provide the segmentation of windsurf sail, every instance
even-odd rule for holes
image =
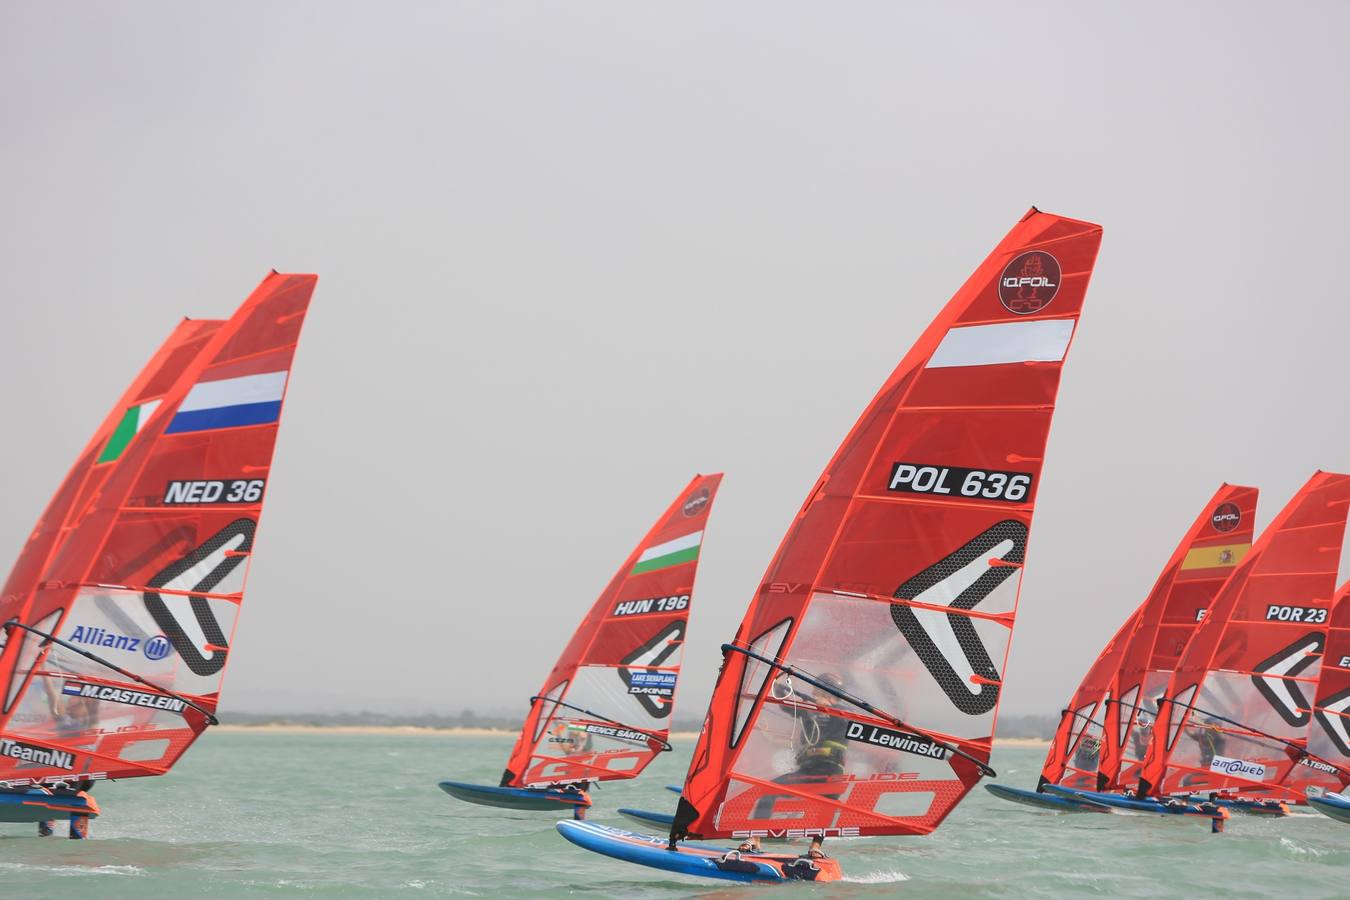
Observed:
[[[272,273],[228,321],[183,322],[157,354],[85,448],[34,530],[0,596],[5,641],[0,656],[0,782],[16,784],[158,775],[168,770],[213,719],[262,506],[292,358],[316,278]]]
[[[1151,735],[1159,698],[1164,695],[1176,663],[1219,590],[1251,549],[1258,495],[1256,488],[1224,484],[1219,488],[1178,545],[1140,609],[1138,626],[1126,643],[1110,691],[1098,790],[1108,791],[1136,784]]]
[[[1328,792],[1343,793],[1350,784],[1350,581],[1338,590],[1328,619],[1326,641],[1316,688],[1308,737],[1309,757],[1300,760],[1301,765],[1321,771],[1328,778],[1311,786],[1313,795]]]
[[[568,643],[537,696],[531,698],[531,708],[501,779],[501,786],[537,788],[560,784],[633,778],[666,749],[701,547],[708,518],[723,475],[696,476],[682,491],[620,567]]]
[[[1044,451],[1061,374],[1100,242],[1100,226],[1032,210],[1018,223],[930,324],[859,419],[816,483],[784,538],[725,657],[679,804],[670,839],[697,838],[919,834],[933,830],[989,768],[987,764]]]
[[[1180,657],[1156,717],[1139,784],[1139,795],[1168,795],[1198,789],[1302,802],[1306,787],[1333,784],[1332,776],[1305,763],[1315,760],[1306,749],[1312,694],[1316,686],[1350,503],[1350,476],[1318,472],[1307,482],[1268,527],[1220,589]]]
[[[1106,719],[1110,712],[1111,686],[1123,657],[1126,645],[1133,634],[1143,612],[1142,607],[1130,616],[1104,648],[1083,679],[1061,715],[1060,721],[1043,765],[1038,790],[1049,784],[1087,790],[1099,790],[1099,775],[1106,738]]]

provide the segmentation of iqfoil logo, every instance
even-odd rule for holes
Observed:
[[[710,493],[706,487],[703,487],[686,501],[682,507],[682,512],[685,517],[692,517],[703,511],[710,501]]]
[[[1246,778],[1254,780],[1263,780],[1267,769],[1264,765],[1236,758],[1230,758],[1216,755],[1210,762],[1210,770],[1218,773]]]
[[[1226,502],[1218,505],[1213,511],[1211,517],[1212,528],[1220,532],[1230,532],[1237,528],[1241,521],[1241,512],[1235,503]]]
[[[1061,279],[1060,265],[1055,257],[1043,251],[1029,251],[1016,256],[1003,270],[998,283],[998,294],[1004,308],[1018,315],[1027,315],[1041,311],[1054,299],[1058,291]]]

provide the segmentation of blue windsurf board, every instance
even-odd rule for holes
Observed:
[[[743,852],[682,842],[670,850],[667,839],[622,830],[587,821],[562,821],[556,827],[560,834],[570,842],[591,851],[617,859],[675,873],[740,882],[779,882],[792,880],[835,881],[842,875],[837,861],[827,858],[814,860],[792,855]]]
[[[448,794],[468,802],[501,808],[530,811],[573,812],[577,807],[588,808],[591,804],[589,798],[583,794],[566,791],[479,785],[450,781],[441,781],[438,786]]]

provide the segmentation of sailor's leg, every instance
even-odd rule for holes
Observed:
[[[68,837],[75,840],[82,840],[89,838],[90,821],[90,817],[82,815],[72,815],[70,819]]]
[[[41,837],[48,837],[53,835],[55,822],[51,820],[37,822],[38,834]]]

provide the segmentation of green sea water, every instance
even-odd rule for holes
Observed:
[[[493,784],[500,775],[511,741],[501,737],[252,733],[223,732],[206,735],[170,776],[100,785],[96,792],[105,814],[93,823],[95,840],[37,839],[32,826],[0,824],[0,896],[7,898],[435,897],[439,896],[644,898],[764,896],[763,891],[823,898],[882,897],[1350,897],[1350,827],[1307,810],[1283,821],[1236,816],[1225,835],[1213,836],[1202,822],[1130,815],[1055,815],[1008,804],[978,788],[932,836],[830,841],[849,880],[828,885],[746,886],[675,876],[596,856],[564,842],[553,830],[554,815],[505,812],[455,801],[435,786],[443,778]],[[619,805],[670,811],[676,798],[661,785],[681,782],[692,744],[678,741],[641,779],[596,790],[592,820],[628,827],[613,811]],[[1003,783],[1032,786],[1043,754],[1036,749],[1010,748],[996,752],[993,762]]]

